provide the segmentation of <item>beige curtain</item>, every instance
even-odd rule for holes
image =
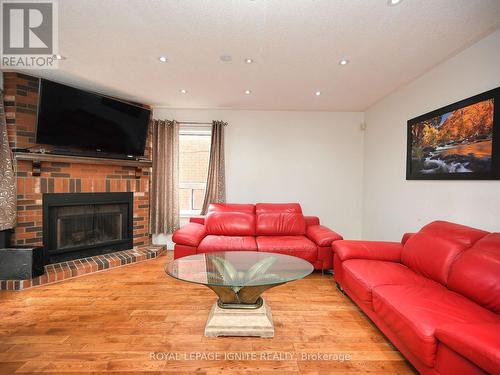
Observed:
[[[224,140],[224,129],[227,124],[221,121],[213,121],[212,128],[211,148],[210,151],[209,166],[206,191],[201,214],[206,214],[208,207],[210,203],[224,203],[226,199],[225,172]]]
[[[151,124],[152,128],[152,158],[153,162],[151,188],[151,234],[171,233],[179,228],[179,198],[178,187],[179,165],[179,124],[175,121],[153,120]]]
[[[3,94],[0,89],[0,230],[4,230],[14,228],[16,221],[16,190],[12,154],[10,149],[7,135],[6,120],[5,116]]]

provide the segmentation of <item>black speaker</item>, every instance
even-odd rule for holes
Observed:
[[[20,280],[31,279],[43,275],[45,262],[45,251],[43,247],[18,247],[14,248],[6,248],[0,249],[0,280]]]
[[[0,249],[5,248],[7,248],[11,246],[11,237],[13,230],[9,229],[8,230],[4,230],[0,231]]]

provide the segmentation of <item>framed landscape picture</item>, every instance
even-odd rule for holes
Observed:
[[[407,180],[425,179],[444,180],[500,180],[500,87],[458,102],[407,121]]]

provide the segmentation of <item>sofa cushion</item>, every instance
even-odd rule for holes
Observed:
[[[358,259],[353,259],[342,262],[343,274],[343,285],[359,299],[363,302],[372,307],[372,291],[375,287],[383,285],[391,285],[414,284],[428,285],[437,284],[433,281],[417,274],[405,266],[399,263],[385,261]]]
[[[494,233],[486,236],[481,239],[470,249],[466,251],[455,261],[451,267],[448,279],[448,288],[466,296],[486,308],[487,308],[500,315],[500,233]]]
[[[238,236],[255,236],[255,206],[250,204],[223,204],[218,203],[214,204],[210,204],[205,220],[206,232],[211,235]]]
[[[484,323],[486,324],[451,324],[441,327],[436,330],[436,336],[438,340],[444,344],[486,371],[492,374],[500,374],[500,324]]]
[[[464,297],[437,284],[433,286],[409,284],[410,285],[384,285],[373,288],[373,308],[378,316],[406,346],[409,350],[425,364],[430,367],[434,367],[437,345],[435,334],[436,329],[449,323],[471,323],[500,322],[500,317],[485,309]]]
[[[260,236],[256,238],[258,251],[284,254],[299,257],[313,263],[317,260],[317,246],[311,241],[304,236]]]
[[[260,203],[256,205],[256,234],[264,236],[304,235],[306,230],[306,224],[300,205],[296,203],[286,204],[266,204]]]
[[[257,247],[255,237],[249,236],[230,236],[208,235],[201,242],[198,247],[198,252],[230,251],[236,251],[240,250],[244,251],[256,251]]]
[[[488,232],[460,225],[442,221],[436,221],[425,226],[417,233],[407,240],[402,251],[401,256],[402,263],[416,272],[432,279],[446,286],[449,270],[451,265],[458,255],[469,248],[478,240],[488,234]]]

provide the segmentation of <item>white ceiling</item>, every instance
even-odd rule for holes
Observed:
[[[400,5],[390,7],[385,0],[98,0],[59,0],[59,33],[60,53],[67,57],[56,71],[36,71],[37,75],[85,88],[153,105],[183,108],[220,108],[293,110],[362,111],[380,99],[481,38],[500,27],[500,0],[403,0]],[[219,55],[232,55],[232,62],[220,62]],[[347,66],[339,66],[338,61],[345,57],[351,61]],[[168,56],[169,63],[160,63],[157,58],[162,55]],[[244,64],[246,56],[255,59],[255,64]],[[244,95],[245,88],[253,91],[251,95]],[[180,94],[179,89],[188,89],[188,94]],[[313,95],[316,90],[322,91],[321,97]]]

